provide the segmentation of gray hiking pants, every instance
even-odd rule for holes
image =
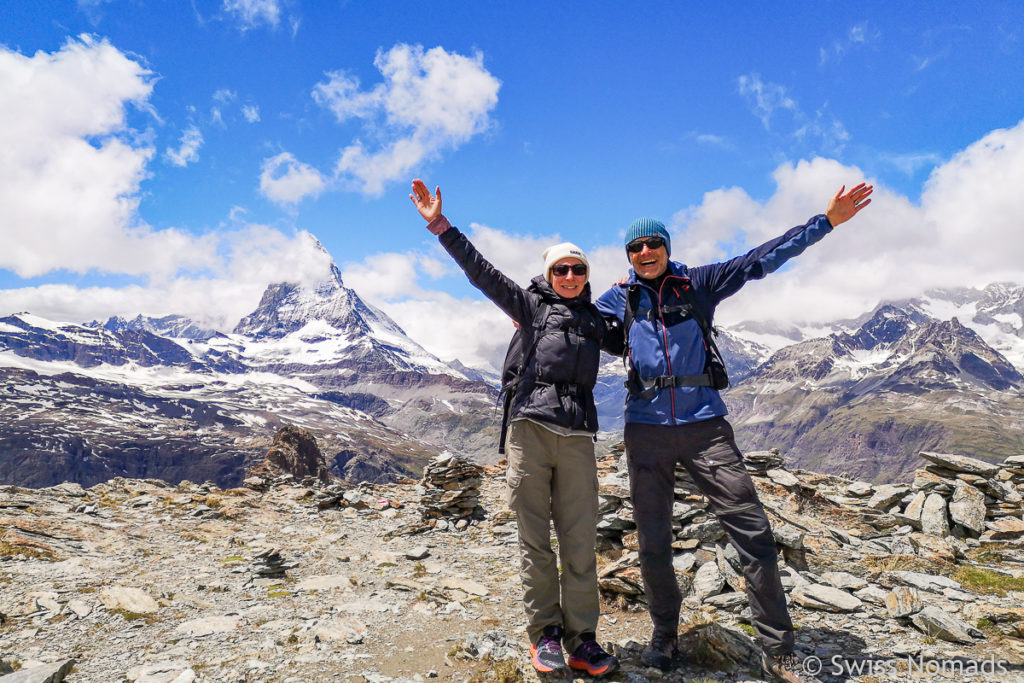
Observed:
[[[624,433],[635,522],[638,527],[640,564],[650,613],[655,630],[673,634],[678,630],[681,596],[672,561],[672,513],[675,465],[680,462],[709,501],[711,510],[727,533],[741,560],[754,628],[763,648],[771,654],[785,654],[793,650],[794,632],[780,578],[776,545],[770,525],[735,441],[732,427],[724,417],[694,423],[672,426],[626,423]]]
[[[530,642],[536,644],[547,626],[556,625],[564,629],[564,645],[570,654],[580,645],[580,634],[596,631],[599,614],[599,599],[596,566],[597,478],[593,439],[584,435],[561,436],[529,420],[515,420],[510,427],[507,451],[508,463],[507,477],[509,506],[516,512],[521,552],[521,575]],[[551,543],[551,524],[553,520],[558,543],[558,558],[561,563],[561,574]]]

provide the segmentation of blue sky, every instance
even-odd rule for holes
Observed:
[[[319,239],[341,268],[347,284],[387,312],[433,352],[479,364],[495,358],[507,340],[500,314],[465,282],[423,228],[406,195],[414,176],[443,188],[446,215],[468,231],[487,256],[523,283],[540,270],[542,248],[559,240],[575,241],[592,255],[595,289],[625,272],[621,233],[639,215],[661,217],[673,229],[674,258],[695,264],[734,255],[822,211],[834,189],[866,179],[877,187],[874,205],[782,273],[719,309],[722,321],[855,315],[884,297],[912,295],[934,285],[983,285],[995,278],[1024,280],[1016,201],[1024,180],[1024,7],[1019,2],[839,3],[624,3],[312,2],[300,0],[81,0],[77,3],[12,0],[0,31],[0,151],[0,315],[25,310],[56,319],[82,321],[112,315],[184,313],[227,328],[254,308],[266,283],[284,279],[315,281],[326,269],[309,236]]]

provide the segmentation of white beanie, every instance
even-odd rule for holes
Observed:
[[[544,275],[548,282],[551,282],[551,267],[560,260],[566,258],[575,258],[579,260],[589,268],[589,263],[587,258],[582,249],[570,242],[564,242],[552,246],[545,250],[542,255],[545,261]]]

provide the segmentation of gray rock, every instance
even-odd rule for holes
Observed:
[[[876,487],[874,493],[867,503],[868,507],[878,510],[886,511],[895,504],[899,502],[905,494],[909,491],[909,487],[905,485],[884,484]]]
[[[893,618],[907,617],[917,613],[923,608],[916,588],[905,586],[898,586],[886,595],[885,603],[889,616]]]
[[[985,495],[978,489],[960,480],[955,487],[952,500],[949,505],[949,514],[953,521],[978,534],[982,533],[985,529],[984,524],[986,512]]]
[[[0,680],[4,683],[60,683],[70,671],[76,662],[72,659],[57,663],[50,663],[21,670],[1,676]]]
[[[935,605],[929,605],[911,617],[911,620],[918,629],[930,636],[952,642],[973,644],[975,638],[981,638],[985,636],[982,632]]]
[[[908,518],[920,521],[925,501],[927,498],[927,494],[923,491],[918,491],[914,496],[910,503],[906,507],[903,514]]]
[[[143,591],[137,588],[118,586],[112,586],[100,592],[100,601],[109,610],[122,610],[126,612],[141,614],[152,614],[158,610],[158,605],[154,599]]]
[[[962,455],[946,454],[931,452],[920,452],[920,457],[950,470],[988,477],[996,475],[1000,469],[999,465]]]
[[[718,567],[716,562],[707,562],[699,568],[694,578],[692,589],[693,595],[699,600],[703,600],[709,596],[716,595],[722,591],[725,585],[726,581]]]
[[[785,547],[797,550],[804,548],[803,540],[804,542],[805,532],[790,524],[783,524],[773,528],[773,534],[777,543]]]
[[[873,487],[870,483],[862,481],[855,481],[846,486],[845,489],[846,495],[857,497],[866,497],[872,493]]]
[[[746,593],[742,592],[732,591],[706,597],[702,603],[728,610],[747,604],[748,600]]]
[[[787,470],[786,469],[768,469],[765,474],[775,483],[786,488],[794,488],[800,485],[800,481],[796,476]]]
[[[793,600],[804,607],[835,612],[851,612],[860,609],[863,605],[861,600],[846,592],[823,584],[808,584],[794,588],[791,594]]]
[[[946,500],[938,493],[929,494],[923,506],[921,520],[922,529],[924,533],[944,537],[949,534],[949,522],[947,514],[947,507]]]
[[[940,593],[945,589],[950,588],[958,590],[962,590],[962,586],[954,580],[944,576],[907,571],[894,571],[890,574],[897,579],[902,584],[915,587],[928,592]]]
[[[696,562],[696,559],[694,554],[690,552],[685,552],[674,556],[672,561],[674,570],[678,572],[690,572],[693,568]]]
[[[847,572],[838,571],[838,572],[831,571],[822,573],[822,578],[825,582],[834,587],[839,589],[852,591],[861,589],[868,586],[868,581]]]
[[[196,673],[185,660],[173,660],[132,667],[125,678],[132,683],[191,683],[196,680]]]
[[[888,593],[877,586],[870,585],[854,592],[853,595],[864,602],[870,603],[876,605],[885,605],[885,600]]]

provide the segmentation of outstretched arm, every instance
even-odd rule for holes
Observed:
[[[831,199],[826,210],[826,216],[833,227],[849,220],[861,210],[871,203],[870,197],[874,187],[861,183],[844,194],[845,185],[841,187]]]
[[[444,232],[448,227],[447,221],[438,221],[437,219],[442,218],[442,201],[439,186],[435,190],[436,196],[432,196],[423,181],[415,178],[412,183],[412,192],[409,197],[420,214],[428,223],[428,228],[433,234],[438,235]]]

